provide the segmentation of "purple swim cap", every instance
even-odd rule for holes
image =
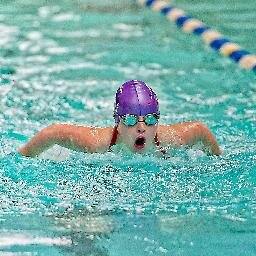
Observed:
[[[119,118],[117,117],[127,114],[132,114],[140,116],[143,116],[148,114],[155,113],[159,114],[159,109],[158,100],[156,95],[151,88],[146,85],[143,81],[131,80],[126,82],[117,90],[116,95],[116,99],[114,113],[114,117],[117,123],[119,123]]]

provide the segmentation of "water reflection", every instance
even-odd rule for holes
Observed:
[[[66,212],[61,214],[45,216],[32,215],[12,216],[10,215],[1,220],[0,225],[0,252],[15,252],[21,254],[30,252],[32,256],[34,251],[40,252],[44,255],[70,255],[71,252],[74,255],[109,255],[106,249],[98,242],[104,238],[105,240],[111,232],[114,232],[114,226],[112,218],[108,215],[86,212],[88,213],[77,211],[79,212]]]

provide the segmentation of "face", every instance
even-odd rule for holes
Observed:
[[[141,115],[139,118],[139,122],[133,126],[126,126],[121,120],[118,126],[118,130],[119,138],[120,142],[124,143],[131,151],[141,153],[139,152],[144,152],[148,149],[152,147],[155,143],[154,139],[156,134],[157,128],[157,124],[148,126],[143,122],[143,118]]]

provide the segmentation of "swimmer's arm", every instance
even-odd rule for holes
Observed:
[[[111,138],[112,131],[112,127],[101,128],[93,127],[80,126],[65,124],[53,124],[43,129],[34,136],[31,139],[28,143],[19,149],[20,153],[25,156],[35,157],[55,144],[74,150],[78,151],[87,152],[94,152],[103,151],[108,149],[109,141]]]
[[[191,122],[186,122],[178,124],[162,126],[159,127],[161,138],[158,138],[164,142],[163,144],[170,144],[175,146],[192,145],[202,141],[203,145],[203,149],[207,154],[214,155],[220,155],[221,153],[218,143],[214,135],[206,125],[201,122],[197,121],[189,121]]]

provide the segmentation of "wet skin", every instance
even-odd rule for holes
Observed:
[[[116,129],[118,129],[117,144],[125,144],[131,151],[141,153],[146,151],[151,147],[156,147],[154,140],[156,133],[161,146],[176,147],[189,145],[190,146],[198,142],[202,142],[204,151],[210,155],[220,155],[221,151],[216,140],[214,135],[206,125],[198,121],[191,121],[177,124],[165,125],[157,125],[147,126],[144,122],[140,122],[132,127],[126,127],[121,121]],[[50,147],[56,144],[66,147],[73,150],[85,152],[101,152],[108,151],[111,140],[113,135],[114,127],[96,127],[82,126],[67,124],[53,124],[43,129],[34,136],[31,139],[28,143],[19,149],[20,153],[25,156],[35,157]],[[142,116],[138,120],[143,121]]]

